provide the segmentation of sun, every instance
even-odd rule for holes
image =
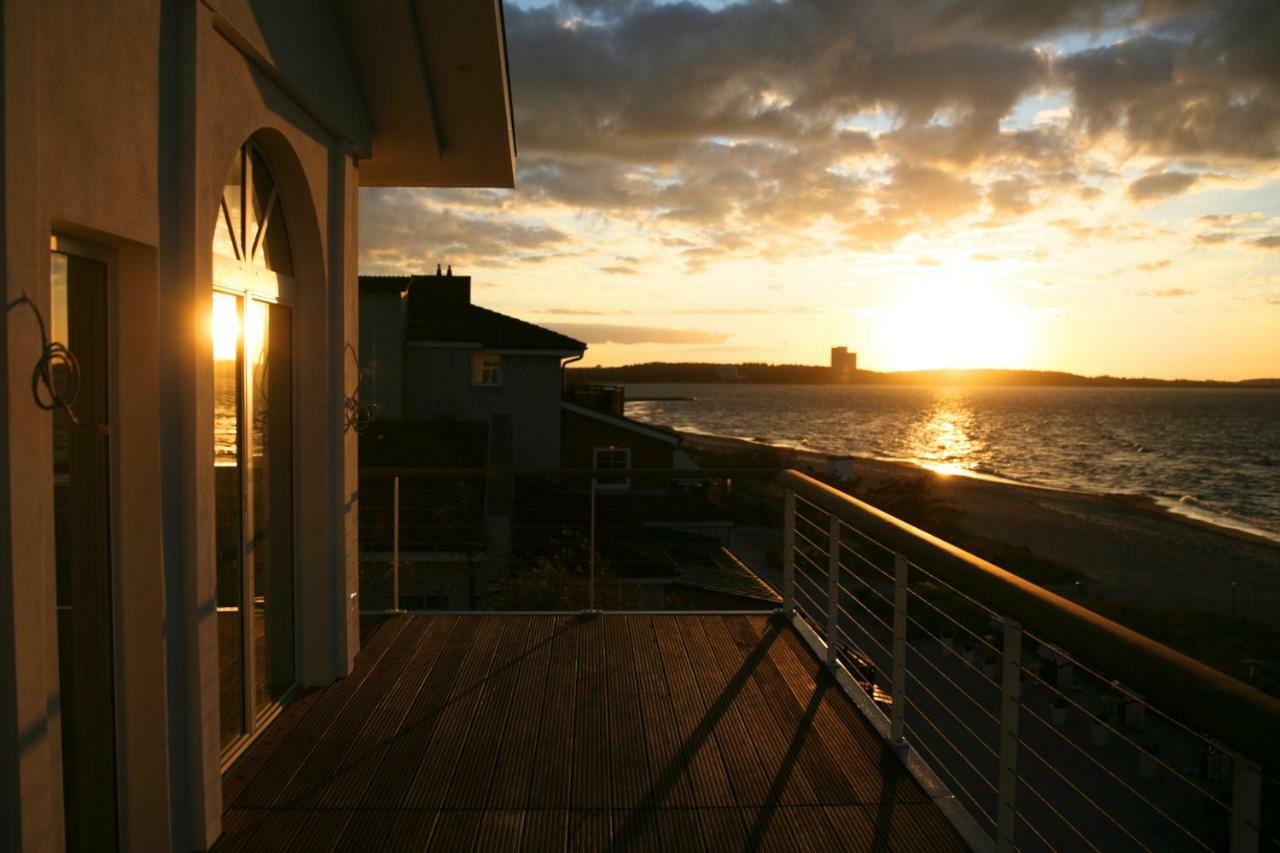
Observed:
[[[1019,368],[1024,366],[1029,343],[1028,310],[1005,299],[992,285],[974,280],[936,281],[903,285],[908,289],[901,299],[886,310],[880,325],[880,347],[886,370],[911,370],[946,368]]]

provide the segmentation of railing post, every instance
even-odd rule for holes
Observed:
[[[1017,763],[1019,738],[1018,734],[1021,684],[1021,640],[1022,632],[1020,624],[1006,617],[1004,621],[1002,661],[999,763],[996,846],[998,851],[1014,851],[1016,820]]]
[[[909,564],[907,558],[899,554],[894,557],[894,603],[891,682],[892,700],[890,711],[890,739],[893,744],[902,744],[905,739],[905,722],[906,702],[905,697],[906,675],[907,626],[908,580]]]
[[[1231,853],[1255,853],[1260,845],[1261,803],[1262,780],[1260,766],[1239,753],[1233,753],[1233,785],[1231,819],[1231,836],[1230,847]]]
[[[832,667],[838,662],[840,594],[839,575],[840,570],[841,522],[838,516],[833,513],[830,517],[829,526],[828,558],[828,589],[826,638],[827,646],[827,664]]]
[[[790,617],[795,611],[795,493],[789,489],[785,491],[784,504],[782,570],[783,572],[783,612]]]
[[[400,538],[400,478],[397,474],[393,479],[393,531],[392,554],[392,608],[395,612],[400,610],[399,574],[400,570],[399,548]]]
[[[597,478],[593,475],[590,482],[589,551],[589,605],[588,610],[592,611],[596,610],[595,599],[595,575],[596,553],[596,504]]]

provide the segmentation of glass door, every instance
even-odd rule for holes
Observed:
[[[214,237],[214,291],[212,296],[215,540],[221,727],[223,754],[228,757],[258,729],[296,683],[294,630],[292,313],[287,301],[292,293],[287,235],[272,180],[260,153],[246,145],[229,170]]]
[[[55,250],[51,257],[51,338],[65,343],[79,368],[79,381],[68,375],[68,363],[54,364],[55,383],[75,396],[69,412],[58,407],[53,412],[54,538],[66,850],[115,850],[118,843],[113,593],[111,552],[108,438],[108,266],[103,261]]]

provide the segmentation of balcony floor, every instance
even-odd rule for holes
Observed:
[[[778,616],[708,615],[447,615],[395,616],[372,630],[350,677],[296,700],[225,776],[222,850],[689,850],[959,850],[965,847],[941,813],[843,693],[798,634]]]

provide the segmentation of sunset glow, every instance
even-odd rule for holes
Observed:
[[[990,367],[1021,368],[1026,364],[1029,331],[1026,309],[1009,302],[989,287],[975,282],[939,282],[909,287],[901,300],[887,309],[877,327],[880,339],[877,343],[885,366],[895,370]]]
[[[870,370],[952,367],[1021,368],[1135,376],[1237,379],[1280,374],[1280,73],[1275,64],[1274,28],[1230,23],[1263,18],[1264,3],[1244,3],[1236,12],[1193,3],[979,4],[744,2],[636,3],[512,0],[506,15],[519,152],[515,191],[380,189],[362,190],[360,270],[366,274],[417,274],[445,262],[474,277],[479,304],[564,331],[589,343],[584,365],[661,361],[825,363],[830,346],[848,346]]]

